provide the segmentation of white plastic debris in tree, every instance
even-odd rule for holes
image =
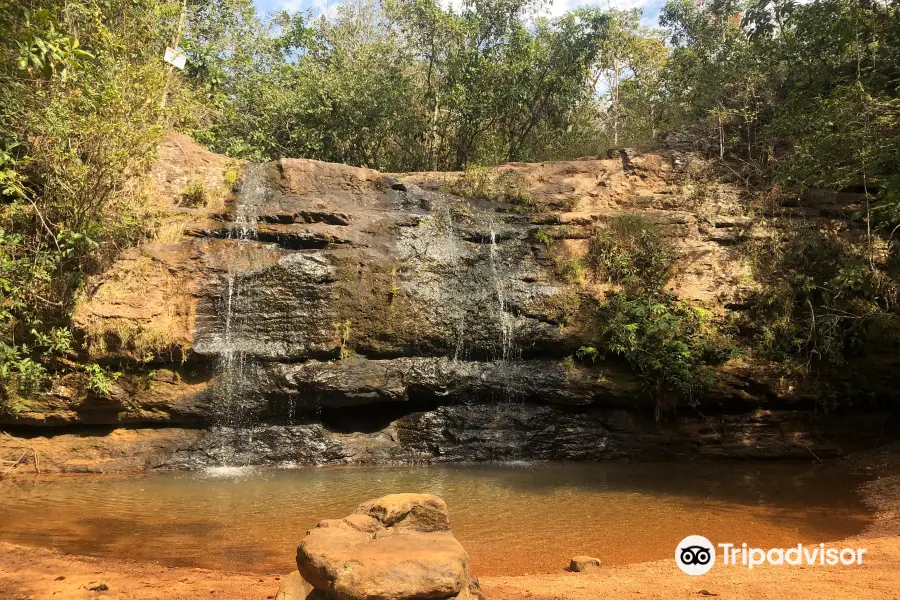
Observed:
[[[168,46],[165,51],[164,61],[169,64],[180,70],[184,69],[186,62],[186,56],[180,48],[173,49]]]

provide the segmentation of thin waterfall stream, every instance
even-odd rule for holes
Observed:
[[[521,357],[521,353],[516,343],[516,321],[515,316],[510,310],[506,287],[509,274],[502,253],[495,224],[492,220],[489,225],[489,234],[490,238],[489,253],[490,276],[492,281],[495,300],[496,320],[498,331],[498,346],[494,359],[497,363],[498,373],[498,379],[501,383],[500,401],[507,402],[517,399],[517,387],[510,364]],[[509,406],[498,410],[516,409]]]
[[[235,241],[236,245],[228,265],[223,296],[223,332],[216,346],[216,383],[213,395],[213,423],[219,438],[219,451],[218,462],[223,466],[240,466],[234,464],[237,451],[253,442],[253,424],[249,409],[251,388],[247,383],[254,365],[252,358],[248,353],[249,310],[245,308],[247,277],[240,272],[250,244],[254,244],[257,239],[259,206],[265,199],[267,191],[265,183],[265,164],[252,164],[248,168],[236,200],[234,218],[229,228],[227,239]]]
[[[492,276],[497,302],[499,333],[499,341],[500,347],[498,357],[501,362],[505,362],[515,359],[515,325],[513,316],[508,310],[505,289],[505,278],[502,269],[502,259],[497,240],[497,234],[492,221],[490,227],[490,263]]]

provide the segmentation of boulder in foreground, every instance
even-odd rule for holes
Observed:
[[[335,600],[484,600],[477,581],[470,575],[468,554],[452,534],[446,502],[437,496],[425,494],[394,494],[363,503],[346,518],[321,521],[301,542],[296,553],[299,572],[316,590]]]

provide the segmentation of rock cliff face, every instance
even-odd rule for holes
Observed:
[[[750,233],[737,190],[723,184],[701,198],[696,189],[696,159],[673,150],[628,151],[627,158],[502,166],[527,196],[530,205],[453,196],[460,174],[421,173],[389,176],[370,170],[307,160],[284,160],[257,166],[237,164],[205,151],[185,136],[170,135],[151,178],[159,195],[171,203],[171,216],[152,241],[130,251],[93,283],[76,316],[95,359],[128,367],[108,396],[92,395],[76,377],[2,418],[5,425],[186,425],[209,430],[168,462],[174,466],[194,466],[224,461],[305,464],[448,460],[565,459],[687,455],[803,457],[841,452],[849,442],[763,366],[744,359],[722,365],[715,389],[696,406],[681,408],[659,424],[641,380],[624,365],[609,361],[587,366],[563,363],[585,340],[578,316],[580,298],[602,293],[604,285],[571,273],[593,227],[615,213],[640,212],[659,222],[681,256],[672,288],[679,296],[719,314],[736,308],[749,283],[739,246]],[[206,206],[185,206],[180,192],[189,183],[203,182]],[[878,417],[854,424],[856,435],[884,427]],[[823,210],[840,212],[840,198],[831,198]]]

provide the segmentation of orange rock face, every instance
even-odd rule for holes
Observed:
[[[310,531],[298,547],[297,560],[299,572],[319,591],[338,600],[412,600],[417,598],[466,600],[483,598],[476,580],[470,576],[468,554],[451,533],[447,505],[440,497],[424,494],[393,494],[361,504],[354,513],[343,519],[326,520]]]

